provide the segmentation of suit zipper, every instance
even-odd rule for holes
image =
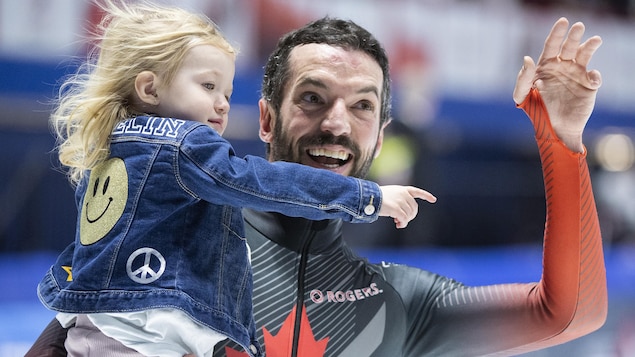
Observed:
[[[301,257],[297,280],[297,286],[296,307],[294,327],[291,357],[297,357],[298,355],[299,342],[302,312],[304,307],[303,300],[304,302],[305,276],[306,268],[308,259],[310,246],[318,231],[323,230],[328,225],[327,221],[313,221],[311,224],[311,229],[310,234],[303,244],[301,252]]]

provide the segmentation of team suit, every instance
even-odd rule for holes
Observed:
[[[352,252],[342,239],[342,224],[339,220],[314,221],[246,210],[244,214],[246,235],[251,251],[254,276],[254,315],[260,341],[269,357],[303,356],[455,356],[514,355],[559,344],[596,329],[605,321],[607,311],[606,278],[598,219],[585,154],[571,152],[556,136],[550,124],[546,109],[537,91],[533,89],[520,107],[526,111],[534,126],[542,164],[547,204],[542,277],[539,282],[472,287],[425,270],[394,264],[372,264]],[[64,332],[54,320],[46,329],[27,356],[36,356],[47,348],[55,349],[64,338]],[[218,344],[215,356],[244,356],[235,346]]]

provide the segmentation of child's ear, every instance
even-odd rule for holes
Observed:
[[[147,104],[152,105],[159,105],[159,99],[156,91],[158,83],[158,77],[153,72],[149,71],[143,71],[136,76],[135,81],[135,90],[138,97],[141,101]]]

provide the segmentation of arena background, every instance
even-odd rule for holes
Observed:
[[[426,188],[440,199],[435,205],[422,204],[419,216],[404,230],[397,231],[385,219],[370,225],[347,226],[347,241],[372,261],[390,261],[416,266],[453,277],[468,284],[534,281],[540,279],[542,230],[544,222],[544,194],[538,156],[528,119],[514,105],[510,95],[524,54],[537,58],[552,23],[561,16],[586,22],[587,35],[600,34],[604,42],[589,66],[601,70],[604,82],[585,136],[605,247],[610,299],[609,319],[604,327],[580,340],[528,355],[535,356],[635,356],[635,158],[635,1],[584,0],[483,0],[479,1],[439,0],[189,0],[172,2],[209,15],[240,48],[230,122],[226,135],[240,154],[262,155],[265,149],[257,137],[257,104],[263,62],[280,35],[313,19],[326,15],[352,19],[373,32],[383,43],[390,54],[395,95],[393,120],[382,153],[372,170],[372,178],[383,183],[411,183]],[[64,246],[73,239],[75,211],[72,191],[64,176],[58,171],[47,120],[60,78],[74,70],[88,48],[82,39],[101,14],[87,0],[0,0],[0,259],[0,356],[22,356],[54,314],[41,307],[34,292],[38,281]]]

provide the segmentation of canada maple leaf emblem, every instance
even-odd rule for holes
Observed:
[[[264,343],[267,357],[287,357],[291,356],[293,340],[294,324],[294,319],[296,310],[295,306],[287,317],[276,335],[272,335],[266,327],[263,327]],[[306,310],[303,305],[301,316],[300,327],[300,333],[298,347],[298,355],[304,357],[324,357],[326,348],[329,338],[327,337],[321,340],[316,341],[306,313]],[[246,353],[237,351],[226,346],[226,353],[227,357],[244,357],[248,356]]]

